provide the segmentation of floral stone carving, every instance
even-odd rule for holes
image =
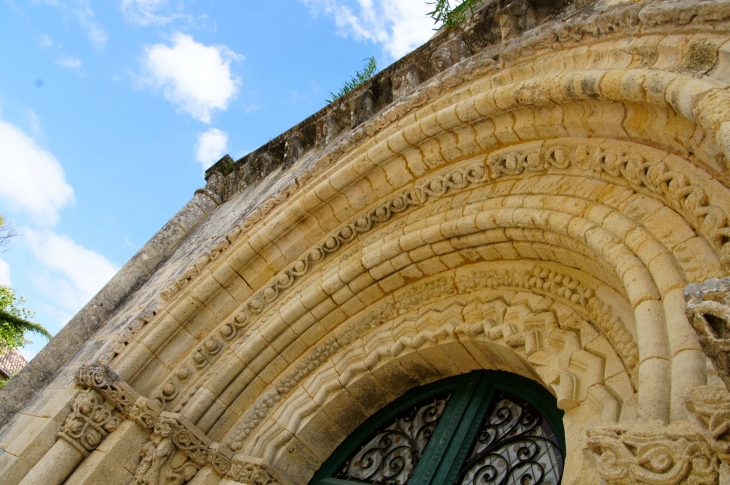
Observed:
[[[97,391],[87,390],[79,393],[74,401],[71,412],[67,417],[58,436],[72,445],[85,457],[95,450],[107,436],[119,426],[123,419],[113,408],[107,406],[104,399]]]
[[[586,454],[596,467],[607,485],[627,485],[641,483],[660,485],[674,485],[682,483],[694,485],[718,483],[717,460],[709,443],[687,423],[674,423],[668,426],[661,423],[654,425],[641,425],[630,428],[613,425],[599,425],[588,430],[588,437]]]

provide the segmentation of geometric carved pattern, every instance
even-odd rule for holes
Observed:
[[[388,221],[396,215],[423,205],[430,200],[442,198],[451,192],[464,189],[472,185],[484,183],[488,180],[487,170],[481,161],[434,177],[411,188],[394,195],[366,213],[344,225],[279,274],[269,283],[257,291],[235,315],[218,328],[222,341],[216,339],[214,344],[208,341],[192,355],[192,368],[203,369],[213,362],[241,331],[268,308],[299,280],[310,272],[312,268],[346,245],[356,240],[359,236]],[[178,383],[173,379],[165,384],[158,397],[163,406],[178,395]],[[190,378],[189,373],[185,373],[186,379]]]
[[[512,287],[538,290],[553,294],[585,307],[591,318],[611,342],[616,351],[630,371],[630,375],[634,374],[638,361],[638,348],[632,336],[626,328],[622,320],[612,311],[610,307],[599,299],[591,289],[585,287],[578,281],[549,269],[537,266],[531,271],[522,270],[506,271],[486,271],[472,272],[467,276],[461,277],[457,283],[460,293],[470,292],[477,288],[489,288]]]
[[[598,174],[603,173],[623,179],[635,190],[647,189],[662,198],[715,246],[723,263],[730,263],[730,229],[727,215],[723,209],[709,203],[706,191],[698,185],[693,185],[685,175],[670,170],[664,162],[648,159],[637,153],[629,153],[617,148],[605,149],[593,144],[567,144],[559,143],[547,146],[493,155],[487,161],[494,177],[520,175],[523,171],[534,172],[543,172],[551,169],[564,170],[573,165],[584,171],[592,171]]]

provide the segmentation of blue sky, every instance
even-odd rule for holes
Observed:
[[[0,213],[5,214],[21,234],[0,257],[0,283],[11,285],[27,298],[26,307],[36,312],[36,319],[55,334],[158,229],[204,185],[203,170],[227,152],[236,160],[323,107],[330,91],[335,91],[373,54],[382,68],[427,40],[433,33],[426,0],[289,0],[283,1],[141,0],[0,0]],[[33,357],[45,343],[41,337],[31,336],[35,343],[22,350],[26,357]]]

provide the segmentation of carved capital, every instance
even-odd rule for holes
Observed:
[[[197,474],[198,470],[209,463],[219,475],[223,476],[230,470],[232,453],[217,443],[212,442],[206,435],[191,423],[178,414],[161,412],[154,425],[150,440],[143,448],[140,462],[135,473],[137,483],[148,485],[180,485]]]
[[[276,473],[263,463],[260,459],[243,455],[236,455],[234,458],[227,476],[236,481],[248,485],[281,485],[281,481],[273,476]]]
[[[162,408],[155,402],[142,396],[140,396],[134,404],[129,413],[129,419],[135,422],[143,428],[149,431],[153,431],[154,427],[162,412]]]
[[[726,388],[730,389],[730,326],[730,278],[712,278],[700,283],[693,283],[687,286],[684,291],[684,296],[687,301],[686,313],[689,321],[697,334],[700,344],[706,354],[711,360],[718,374],[725,384]]]
[[[104,398],[97,392],[93,390],[85,390],[78,394],[72,406],[72,411],[67,417],[58,436],[72,445],[85,457],[99,446],[106,436],[116,429],[124,418],[112,407],[106,404]]]
[[[730,464],[730,393],[722,386],[709,385],[696,388],[691,392],[686,401],[687,408],[695,417],[699,426],[703,431],[721,462]]]
[[[126,417],[128,417],[139,395],[112,370],[107,365],[92,365],[79,368],[75,376],[75,382],[78,386],[97,391],[104,399],[115,407]]]
[[[656,426],[644,425],[627,428],[614,425],[600,425],[589,429],[586,453],[597,468],[606,485],[625,485],[641,483],[660,485],[675,485],[680,483],[699,484],[716,484],[718,479],[718,466],[717,459],[709,443],[687,423],[680,423],[668,425],[659,422]]]

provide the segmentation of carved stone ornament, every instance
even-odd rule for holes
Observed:
[[[721,279],[711,278],[702,283],[693,283],[687,286],[684,291],[684,296],[687,301],[686,314],[698,337],[705,354],[710,358],[716,370],[728,389],[730,389],[730,326],[730,278],[726,277]]]
[[[240,483],[246,485],[280,485],[279,481],[273,477],[264,467],[256,463],[254,458],[250,459],[244,459],[237,455],[233,460],[227,476]]]
[[[709,385],[694,389],[686,401],[687,408],[695,417],[699,426],[703,431],[707,439],[720,461],[720,484],[730,483],[730,393],[721,385]]]
[[[75,382],[78,386],[95,390],[108,402],[118,409],[125,417],[129,416],[137,400],[140,396],[113,371],[108,366],[102,365],[92,365],[90,366],[83,366],[75,373]]]
[[[59,436],[70,442],[86,455],[96,447],[126,417],[151,433],[150,441],[143,447],[141,461],[134,475],[137,483],[149,485],[179,485],[192,478],[200,467],[210,464],[219,475],[224,476],[230,468],[232,453],[217,443],[213,442],[195,426],[176,414],[163,412],[158,403],[138,394],[106,365],[81,366],[75,377],[77,384],[88,389],[80,395]],[[92,416],[94,426],[101,422],[103,431],[98,439],[85,425],[88,416]],[[100,421],[103,415],[102,410],[107,410],[116,420],[112,421]],[[113,412],[115,406],[120,413]]]
[[[104,399],[97,391],[87,390],[79,393],[74,401],[71,412],[67,417],[58,436],[72,445],[85,457],[95,450],[107,436],[119,426],[123,419],[112,407],[107,405]]]
[[[150,441],[143,447],[140,463],[136,469],[135,476],[137,483],[148,485],[180,485],[193,477],[201,467],[210,464],[219,475],[223,476],[230,470],[232,453],[226,450],[218,443],[214,443],[203,433],[193,425],[180,416],[174,413],[162,412],[155,424]]]
[[[184,449],[176,447],[176,433],[180,429],[174,419],[161,418],[156,425],[150,441],[145,444],[142,450],[140,462],[135,472],[135,479],[137,483],[147,485],[181,485],[194,477],[198,470],[199,464],[189,458]]]
[[[499,8],[497,12],[497,18],[499,22],[503,41],[518,37],[528,30],[534,27],[536,19],[534,10],[528,0],[504,0],[499,2]]]
[[[600,425],[588,430],[587,455],[597,468],[602,479],[608,485],[627,485],[639,483],[662,485],[690,484],[694,485],[718,483],[717,459],[709,443],[703,438],[702,434],[694,430],[688,422],[666,425],[658,422],[656,426],[644,425],[627,428],[614,425]]]

